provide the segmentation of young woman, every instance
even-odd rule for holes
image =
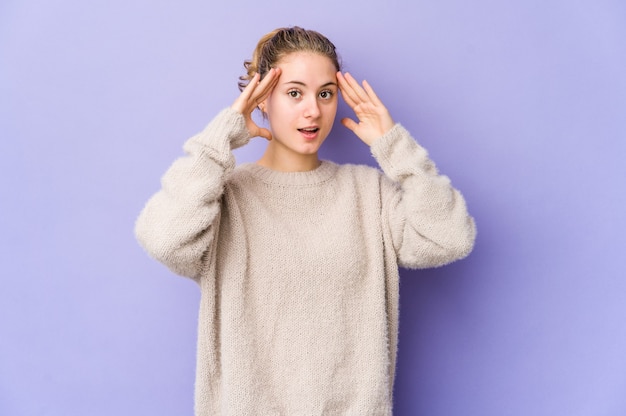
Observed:
[[[176,273],[193,278],[201,288],[196,384],[196,415],[391,415],[398,325],[398,266],[413,268],[437,267],[467,256],[474,244],[475,228],[462,197],[437,170],[424,151],[401,125],[396,124],[367,82],[360,84],[348,74],[342,74],[333,43],[317,32],[294,27],[275,30],[260,40],[240,84],[241,95],[199,134],[185,142],[186,157],[176,160],[162,178],[162,189],[149,200],[136,223],[136,237],[149,253]],[[339,92],[359,120],[344,119],[341,123],[367,144],[382,170],[356,165],[340,165],[318,159],[319,148],[331,132],[335,118]],[[256,163],[235,166],[232,150],[258,136],[268,139],[266,151]],[[259,127],[250,116],[258,107],[270,125],[266,128]]]

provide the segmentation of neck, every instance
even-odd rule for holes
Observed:
[[[275,146],[272,146],[272,142],[270,142],[267,147],[263,155],[257,162],[258,165],[277,171],[286,172],[302,172],[314,170],[321,164],[317,153],[307,154],[299,154],[286,151],[282,151]]]

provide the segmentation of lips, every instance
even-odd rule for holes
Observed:
[[[310,141],[312,141],[316,139],[318,135],[319,129],[318,127],[308,127],[304,128],[297,129],[301,134],[305,140]]]

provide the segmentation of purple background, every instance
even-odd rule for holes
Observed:
[[[135,218],[170,163],[181,154],[182,143],[237,97],[236,80],[259,37],[275,27],[296,24],[326,33],[339,47],[346,69],[372,83],[396,120],[406,125],[465,196],[480,229],[476,247],[469,259],[441,269],[402,273],[400,347],[395,399],[397,416],[626,415],[626,219],[626,7],[622,0],[402,1],[228,2],[121,0],[3,1],[0,6],[0,415],[188,415],[192,413],[198,289],[192,281],[176,277],[144,254],[131,233]],[[323,156],[341,162],[374,163],[365,146],[338,124],[326,145]],[[256,160],[264,143],[259,139],[236,153],[239,161]]]

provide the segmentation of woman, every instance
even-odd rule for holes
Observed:
[[[320,33],[295,27],[275,30],[260,40],[240,85],[243,93],[199,134],[184,143],[187,156],[175,161],[162,179],[162,189],[149,200],[136,223],[136,237],[149,253],[176,273],[193,278],[201,287],[196,385],[196,415],[391,415],[398,326],[398,267],[421,268],[439,266],[467,256],[473,246],[476,230],[462,197],[437,170],[424,151],[401,125],[396,124],[367,82],[361,86],[350,75],[341,73],[334,45]],[[342,119],[342,123],[370,147],[383,172],[367,166],[339,165],[318,159],[318,150],[331,131],[336,113],[339,92],[359,120]],[[232,151],[258,135],[268,140],[266,151],[257,162],[236,167]],[[250,116],[257,107],[268,120],[268,128],[259,127]]]

